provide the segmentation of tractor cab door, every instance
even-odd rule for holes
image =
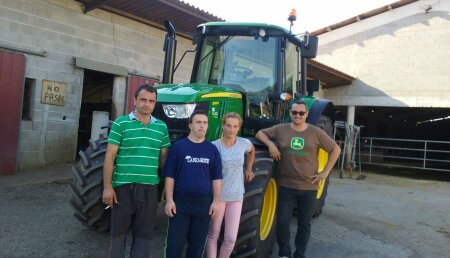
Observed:
[[[294,43],[287,39],[277,38],[277,46],[282,51],[278,51],[272,62],[267,64],[274,72],[273,84],[267,86],[267,91],[263,93],[259,92],[252,93],[247,90],[247,112],[244,121],[243,131],[244,135],[254,135],[258,130],[272,126],[281,123],[291,121],[288,113],[287,115],[289,98],[284,101],[281,97],[282,94],[290,96],[294,96],[297,83],[299,79],[299,47]]]

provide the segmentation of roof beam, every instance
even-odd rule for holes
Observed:
[[[107,4],[105,3],[110,2],[113,0],[94,0],[90,2],[84,4],[84,13],[86,13],[95,9],[102,5]]]

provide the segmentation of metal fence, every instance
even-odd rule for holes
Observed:
[[[403,167],[427,170],[441,171],[450,172],[450,142],[446,141],[436,141],[405,139],[379,138],[368,137],[361,137],[359,142],[360,146],[357,146],[358,158],[358,163],[394,167]]]

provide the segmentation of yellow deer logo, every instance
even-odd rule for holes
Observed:
[[[304,148],[304,139],[299,137],[295,137],[291,139],[291,148],[294,149],[299,150]]]

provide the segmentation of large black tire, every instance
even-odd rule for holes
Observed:
[[[70,203],[74,210],[74,216],[84,225],[98,231],[105,231],[109,229],[110,215],[110,209],[105,210],[105,206],[102,202],[103,184],[103,167],[107,144],[106,140],[102,139],[103,140],[90,140],[88,148],[84,151],[79,151],[80,161],[72,167],[74,179],[70,186],[73,194]]]
[[[275,219],[277,199],[277,186],[273,177],[273,161],[270,157],[268,151],[256,151],[255,161],[253,166],[255,177],[252,181],[245,184],[245,188],[246,192],[244,197],[239,230],[234,250],[231,257],[238,258],[248,257],[253,258],[266,258],[270,256],[275,242]]]
[[[327,195],[327,191],[329,184],[329,177],[327,177],[322,191],[321,192],[319,188],[318,194],[316,200],[314,204],[314,209],[313,216],[314,218],[318,217],[321,213],[325,204],[325,200]],[[323,116],[321,115],[316,125],[317,126],[323,130],[331,137],[333,137],[333,128],[332,121],[329,117]]]

